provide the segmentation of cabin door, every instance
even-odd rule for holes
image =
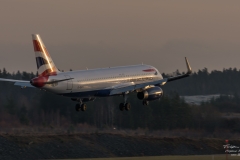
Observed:
[[[67,83],[67,90],[72,90],[73,86],[73,84],[72,79],[66,81]],[[71,78],[69,75],[65,75],[65,76],[67,79]]]

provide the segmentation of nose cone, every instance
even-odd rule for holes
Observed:
[[[48,77],[42,76],[40,77],[33,78],[30,82],[31,84],[32,85],[39,88],[43,87],[45,84],[46,81],[47,83]]]

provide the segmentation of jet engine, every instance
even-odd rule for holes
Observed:
[[[159,87],[151,87],[153,88],[149,88],[141,92],[138,92],[137,96],[139,98],[137,99],[150,101],[155,100],[161,98],[163,94],[163,90]]]

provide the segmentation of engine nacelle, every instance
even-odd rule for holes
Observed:
[[[141,92],[138,92],[137,97],[141,100],[145,100],[150,101],[155,100],[161,98],[163,94],[163,90],[159,87],[151,87],[153,88],[149,88]]]

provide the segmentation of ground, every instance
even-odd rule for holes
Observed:
[[[173,155],[210,155],[225,154],[223,147],[225,143],[225,139],[200,138],[196,139],[192,138],[176,137],[169,138],[163,137],[137,136],[129,136],[118,134],[109,134],[105,133],[103,134],[96,133],[92,134],[82,134],[60,135],[16,135],[2,134],[0,137],[0,160],[19,159],[49,159],[92,158],[122,157],[137,157],[150,156]],[[236,146],[240,146],[240,140],[228,140]]]

